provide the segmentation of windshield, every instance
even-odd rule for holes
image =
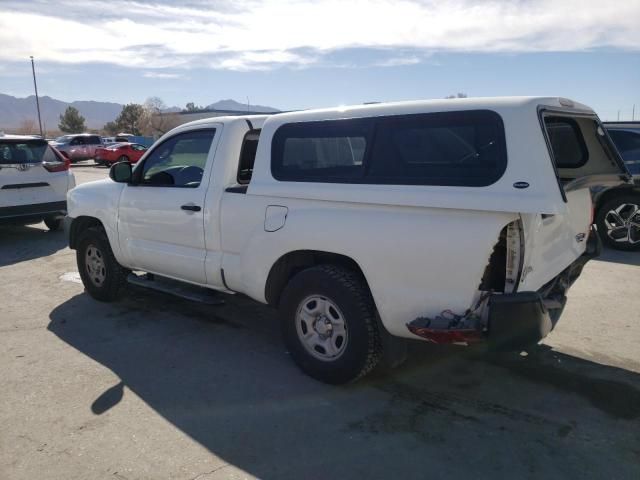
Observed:
[[[64,136],[56,137],[55,142],[60,143],[65,143],[69,142],[72,138],[71,136],[67,135]]]
[[[0,163],[5,165],[10,164],[35,163],[55,161],[55,156],[45,141],[41,140],[26,141],[22,140],[18,141],[6,141],[0,142]]]

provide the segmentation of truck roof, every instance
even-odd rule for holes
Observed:
[[[375,103],[298,111],[275,114],[270,116],[270,122],[282,123],[287,122],[333,119],[343,117],[357,117],[395,115],[418,113],[438,112],[485,109],[489,110],[511,108],[528,110],[537,108],[541,105],[590,113],[594,113],[590,107],[572,100],[560,97],[478,97],[473,98],[439,99],[395,102]]]
[[[244,115],[240,116],[215,116],[202,119],[196,120],[180,125],[175,128],[181,128],[208,124],[213,123],[220,123],[224,124],[231,123],[238,121],[246,122],[249,121],[254,128],[261,128],[262,125],[267,118],[273,115]]]
[[[279,123],[299,121],[309,121],[343,117],[357,117],[410,114],[418,112],[423,113],[475,109],[517,108],[528,109],[535,109],[540,105],[581,111],[587,113],[594,113],[590,107],[572,100],[561,97],[515,97],[487,97],[423,100],[395,102],[373,103],[276,113],[272,114],[210,117],[189,122],[179,126],[179,128],[209,124],[213,122],[223,124],[240,121],[249,121],[254,128],[261,128],[267,119]]]

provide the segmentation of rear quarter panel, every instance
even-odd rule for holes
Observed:
[[[477,212],[454,209],[402,207],[371,205],[347,205],[334,202],[322,202],[227,194],[222,201],[223,261],[227,283],[231,289],[243,292],[260,301],[265,301],[264,291],[267,277],[272,265],[286,253],[298,250],[317,250],[345,255],[356,261],[364,273],[384,325],[390,333],[398,336],[411,337],[405,325],[418,316],[433,316],[448,308],[460,314],[472,305],[484,270],[502,227],[517,217],[513,214],[498,212]],[[264,232],[264,213],[266,205],[286,205],[289,210],[285,226],[276,232]]]

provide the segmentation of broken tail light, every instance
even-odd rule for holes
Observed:
[[[63,155],[58,151],[52,148],[54,152],[55,156],[55,161],[43,161],[42,165],[47,171],[52,173],[57,172],[65,171],[69,170],[71,163],[70,159]]]

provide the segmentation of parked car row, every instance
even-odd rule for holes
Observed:
[[[102,137],[98,135],[90,134],[72,134],[61,136],[49,143],[54,147],[72,162],[96,158],[96,155],[99,151],[102,158],[107,159],[113,158],[110,152],[105,152],[104,149],[116,145],[130,144],[136,146],[126,152],[123,152],[121,156],[135,163],[141,156],[139,152],[143,153],[154,140],[147,137],[142,137],[130,135],[126,135],[113,137]],[[141,141],[145,143],[135,142],[134,139]],[[108,163],[106,162],[96,162],[99,163]]]

